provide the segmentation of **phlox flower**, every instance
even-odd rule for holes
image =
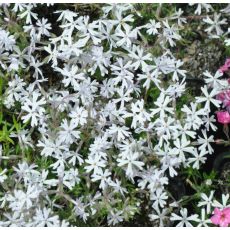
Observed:
[[[230,64],[230,58],[227,58],[224,65],[219,68],[219,71],[223,73],[229,70]]]
[[[217,114],[217,119],[219,123],[226,124],[230,123],[230,114],[226,111],[218,111]]]
[[[214,214],[211,218],[212,223],[216,225],[219,225],[221,227],[228,227],[228,226],[230,223],[230,208],[225,208],[221,210],[217,208],[214,209]]]
[[[216,99],[221,101],[223,103],[224,107],[226,107],[227,110],[230,110],[230,90],[225,90],[227,91],[223,91],[216,96]]]

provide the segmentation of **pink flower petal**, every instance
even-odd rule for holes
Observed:
[[[219,123],[226,124],[230,123],[230,114],[226,111],[221,111],[217,112],[217,119]]]

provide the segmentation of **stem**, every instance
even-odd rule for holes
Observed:
[[[186,179],[186,182],[197,192],[199,192],[195,186],[190,180],[191,179]]]
[[[229,142],[230,139],[229,136],[229,129],[228,124],[224,124],[223,130]]]

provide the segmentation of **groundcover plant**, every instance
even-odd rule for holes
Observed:
[[[230,67],[230,42],[229,35],[230,5],[224,4],[29,4],[1,4],[0,11],[0,220],[0,226],[187,226],[226,226],[230,225],[229,174],[229,138],[228,125],[230,121],[229,109],[230,103],[229,79]]]

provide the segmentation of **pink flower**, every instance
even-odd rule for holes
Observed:
[[[223,103],[225,107],[230,107],[230,90],[226,90],[220,93],[216,96],[216,99],[222,101],[222,103]]]
[[[227,58],[225,62],[225,64],[226,66],[230,67],[230,58]]]
[[[226,111],[218,111],[217,114],[217,119],[219,123],[226,124],[230,123],[230,114]]]
[[[225,208],[222,210],[221,210],[217,208],[214,209],[214,214],[211,218],[212,223],[216,225],[219,225],[221,227],[228,227],[228,226],[230,223],[230,208]]]
[[[227,60],[226,58],[225,64],[219,68],[219,71],[223,73],[227,71],[228,71],[228,70],[230,66],[230,58],[228,58]]]
[[[228,66],[224,65],[220,67],[219,70],[219,71],[223,73],[227,71],[228,70]]]

